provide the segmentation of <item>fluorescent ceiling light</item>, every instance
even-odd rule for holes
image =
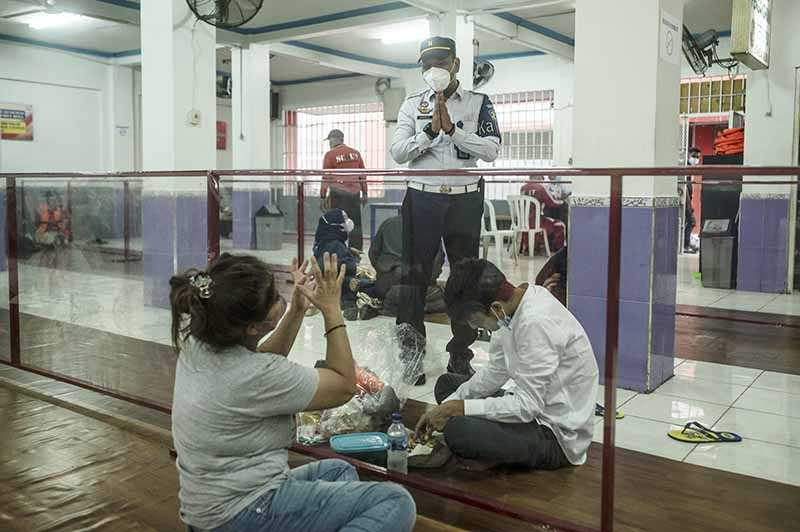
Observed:
[[[381,40],[383,44],[392,44],[423,40],[430,37],[430,30],[429,21],[425,18],[423,18],[382,27],[377,33],[377,37]]]
[[[82,15],[66,12],[53,13],[42,11],[31,13],[19,17],[15,17],[15,21],[27,24],[30,28],[39,30],[77,24],[87,22],[89,18]]]

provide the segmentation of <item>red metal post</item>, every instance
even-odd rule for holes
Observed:
[[[220,183],[219,176],[214,172],[208,172],[207,177],[207,236],[208,242],[207,247],[208,263],[213,262],[220,254]]]
[[[304,194],[304,182],[300,179],[297,183],[297,195],[298,199],[297,210],[297,239],[298,251],[297,255],[298,259],[298,264],[302,264],[305,259],[304,254],[305,243],[304,242],[305,238],[304,225],[305,227],[304,216],[305,199]]]
[[[616,372],[618,344],[621,235],[622,202],[622,175],[611,175],[610,193],[607,294],[605,364],[605,405],[602,473],[601,532],[612,532],[614,523],[614,494],[616,396]]]
[[[7,259],[9,286],[8,300],[9,304],[10,358],[12,365],[19,366],[21,362],[19,295],[18,254],[17,203],[16,177],[6,177],[6,221],[7,243]]]
[[[123,226],[124,248],[124,260],[126,263],[130,260],[129,256],[130,244],[130,223],[129,200],[129,184],[126,179],[123,183]]]

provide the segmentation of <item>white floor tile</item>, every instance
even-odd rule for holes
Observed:
[[[779,295],[765,306],[760,309],[760,312],[789,315],[800,315],[800,293],[795,292],[792,294],[783,294]]]
[[[738,443],[708,444],[700,445],[686,458],[685,462],[694,464],[784,483],[800,486],[800,448],[793,447],[763,442],[751,439],[746,439]]]
[[[761,370],[722,364],[691,360],[687,360],[674,370],[675,375],[680,376],[735,384],[745,386],[750,386],[762,372]]]
[[[749,388],[734,405],[735,407],[745,409],[776,414],[784,416],[800,418],[800,394],[791,394],[772,390],[768,390],[756,388]]]
[[[713,426],[714,430],[734,432],[747,439],[751,439],[796,447],[800,447],[800,418],[796,418],[737,408],[732,408]]]
[[[654,393],[661,395],[668,395],[688,399],[694,399],[727,406],[731,405],[747,388],[740,385],[681,376],[676,376],[671,379],[659,387]]]
[[[796,394],[800,394],[800,375],[794,375],[782,373],[765,371],[762,375],[758,377],[752,386],[755,388],[760,388],[786,392]]]
[[[721,417],[728,407],[727,406],[691,399],[686,399],[656,394],[639,394],[628,402],[625,406],[624,413],[628,416],[633,416],[682,426],[691,421],[695,421],[710,427]]]
[[[755,312],[759,311],[777,297],[775,294],[769,294],[753,292],[735,292],[724,297],[718,301],[707,306],[715,308],[728,309]]]
[[[635,417],[627,417],[616,422],[615,441],[615,446],[680,461],[691,451],[694,445],[680,442],[673,440],[666,435],[669,430],[683,428],[678,426]],[[595,424],[593,441],[603,443],[603,423]]]

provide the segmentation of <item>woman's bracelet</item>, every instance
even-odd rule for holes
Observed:
[[[328,337],[329,334],[341,328],[346,328],[346,324],[342,323],[331,328],[325,332],[324,336],[327,337]]]

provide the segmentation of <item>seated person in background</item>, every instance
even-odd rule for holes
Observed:
[[[402,250],[402,216],[395,216],[382,222],[370,246],[369,253],[369,259],[376,272],[375,291],[375,297],[383,301],[385,314],[392,316],[397,315],[397,307],[400,301],[400,291],[398,286],[401,280]],[[444,252],[440,244],[440,249],[434,260],[431,283],[426,294],[425,313],[441,313],[446,311],[443,295],[437,284],[437,280],[441,274],[444,261]]]
[[[561,190],[560,185],[548,183],[540,179],[526,183],[521,190],[521,194],[531,196],[537,199],[542,207],[543,211],[540,215],[540,226],[547,231],[551,251],[557,251],[565,245],[566,235],[567,204],[564,197],[558,198],[553,195],[554,191]],[[528,248],[527,235],[523,235],[522,244],[522,249]],[[532,228],[535,224],[535,214],[532,210],[529,222]],[[555,190],[549,187],[560,187]]]
[[[69,238],[66,217],[60,199],[54,195],[51,191],[47,191],[45,195],[46,201],[39,206],[36,212],[36,221],[35,219],[36,230],[35,239],[37,243],[46,246],[63,246],[68,242]]]
[[[329,531],[352,530],[412,531],[415,520],[415,504],[405,489],[390,483],[358,482],[357,470],[341,460],[323,460],[289,470],[288,451],[294,440],[294,415],[302,411],[337,407],[351,400],[356,390],[355,364],[341,314],[340,295],[345,267],[337,272],[335,256],[323,256],[324,274],[312,258],[313,282],[293,264],[294,291],[289,308],[278,293],[272,273],[266,265],[254,257],[224,254],[205,271],[193,270],[171,277],[172,339],[178,354],[172,415],[172,432],[176,449],[181,519],[189,525],[189,530],[245,532],[275,530]],[[310,303],[319,309],[325,321],[326,369],[315,369],[299,365],[287,359]],[[272,333],[259,348],[260,339]]]
[[[360,255],[348,246],[348,237],[353,229],[354,223],[343,209],[334,209],[325,213],[319,220],[315,235],[313,253],[319,264],[323,264],[322,258],[325,252],[338,257],[338,267],[345,267],[345,278],[341,296],[343,308],[348,319],[355,319],[356,297],[359,291],[367,293],[370,297],[374,297],[374,284],[370,279],[358,277],[358,268],[360,261]]]
[[[485,260],[465,259],[453,267],[445,289],[445,297],[451,319],[493,331],[489,351],[489,363],[471,376],[444,374],[435,385],[435,397],[439,405],[425,414],[416,428],[423,435],[433,430],[443,431],[446,446],[464,465],[482,467],[505,464],[545,469],[584,464],[593,435],[596,396],[598,388],[598,367],[588,338],[578,320],[544,288],[525,284],[514,288],[496,266]],[[512,383],[504,395],[503,386],[511,379]]]

